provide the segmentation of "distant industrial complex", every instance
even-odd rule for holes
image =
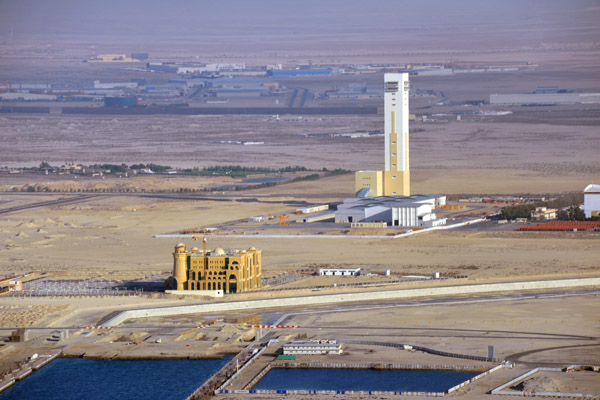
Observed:
[[[490,104],[497,105],[544,105],[575,104],[600,103],[600,93],[581,93],[560,89],[556,86],[545,86],[541,87],[537,87],[535,91],[531,93],[505,94],[490,94]]]

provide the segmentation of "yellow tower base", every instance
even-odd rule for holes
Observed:
[[[361,189],[365,188],[369,188],[370,192],[369,197],[375,197],[383,195],[383,184],[382,171],[357,171],[355,174],[355,192],[358,193]]]
[[[384,177],[384,184],[383,191],[384,196],[390,196],[394,195],[403,196],[410,196],[410,170],[405,171],[383,171]]]

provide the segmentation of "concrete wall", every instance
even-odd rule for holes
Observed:
[[[579,93],[567,93],[545,94],[490,94],[490,104],[575,104],[580,102],[580,98]]]
[[[166,290],[165,292],[166,294],[183,295],[201,296],[218,297],[223,297],[223,290]]]
[[[600,286],[600,278],[585,278],[577,279],[519,282],[475,285],[450,286],[427,288],[340,294],[245,301],[200,304],[188,306],[179,306],[149,309],[129,310],[121,313],[104,323],[103,326],[116,326],[128,319],[203,313],[207,313],[265,308],[288,307],[324,304],[331,304],[362,301],[384,300],[406,298],[433,296],[444,296],[512,291],[561,288]]]

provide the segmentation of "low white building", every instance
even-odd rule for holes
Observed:
[[[600,184],[589,184],[584,190],[584,211],[586,218],[590,218],[596,216],[600,216]]]
[[[337,342],[336,340],[320,340],[318,341],[294,341],[284,344],[283,349],[283,355],[289,355],[318,354],[316,355],[325,354],[342,354],[342,344]]]
[[[329,209],[329,205],[325,204],[326,205],[318,205],[302,208],[300,208],[296,209],[296,213],[299,214],[306,214],[313,213],[321,211],[325,211]]]
[[[322,276],[359,276],[360,274],[361,269],[359,268],[352,269],[336,268],[321,268],[323,269],[319,269],[319,275]]]

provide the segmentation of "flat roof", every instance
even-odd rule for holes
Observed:
[[[345,199],[343,203],[338,206],[338,210],[345,209],[363,209],[373,207],[381,206],[390,208],[395,207],[417,207],[423,205],[423,202],[428,201],[434,201],[439,198],[446,197],[441,195],[429,194],[417,194],[419,195],[407,196],[387,196],[371,197],[351,198]]]

